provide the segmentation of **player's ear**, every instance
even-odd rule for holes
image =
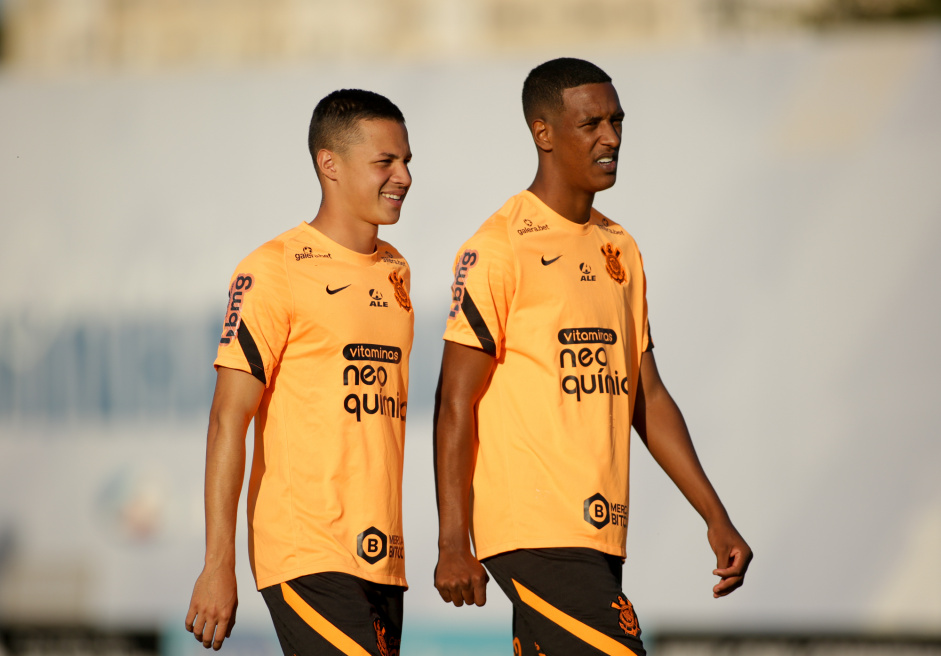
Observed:
[[[322,149],[318,151],[316,159],[318,169],[323,176],[333,181],[337,181],[337,167],[336,156],[334,152],[327,149]]]
[[[537,147],[541,150],[547,152],[552,151],[552,133],[550,124],[543,119],[536,119],[532,121],[531,128],[533,139]]]

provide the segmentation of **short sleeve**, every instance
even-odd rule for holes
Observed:
[[[455,258],[453,270],[452,298],[444,336],[445,340],[481,349],[496,358],[502,357],[506,322],[515,287],[515,267],[503,220],[495,217],[483,225],[479,232],[464,245]]]
[[[230,281],[228,303],[216,359],[213,365],[249,372],[266,385],[270,384],[272,375],[289,336],[293,306],[293,299],[284,262],[283,248],[279,242],[269,242],[252,253],[240,263]]]

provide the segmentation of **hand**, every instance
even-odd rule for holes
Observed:
[[[439,559],[435,571],[435,586],[443,600],[447,603],[453,603],[457,608],[465,604],[483,606],[486,602],[486,587],[489,577],[485,569],[477,559],[467,551],[460,553],[452,553],[441,550],[439,554]]]
[[[714,598],[724,597],[743,585],[745,574],[753,557],[753,552],[731,523],[724,523],[717,526],[710,526],[707,534],[710,545],[717,557],[717,567],[712,573],[722,579],[715,585],[713,589]]]
[[[238,605],[236,580],[234,568],[225,566],[218,566],[211,569],[207,566],[203,570],[195,584],[188,613],[185,620],[185,629],[193,633],[196,639],[207,649],[219,650],[225,638],[229,637],[235,624],[236,610]]]

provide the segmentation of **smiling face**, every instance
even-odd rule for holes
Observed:
[[[336,177],[340,201],[346,214],[352,219],[378,226],[395,224],[398,220],[405,196],[411,184],[411,178],[408,167],[411,157],[407,131],[403,123],[386,119],[370,119],[358,121],[356,137],[350,145],[335,153]]]
[[[621,141],[622,122],[624,117],[616,91],[611,83],[593,83],[563,90],[563,109],[549,120],[552,156],[556,161],[559,171],[571,188],[593,193],[610,188],[616,182],[618,153]]]

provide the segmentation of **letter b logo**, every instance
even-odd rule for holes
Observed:
[[[584,501],[584,520],[599,530],[610,522],[610,511],[608,502],[599,492]]]
[[[387,536],[375,527],[370,527],[357,536],[357,554],[367,562],[373,565],[387,555]]]

